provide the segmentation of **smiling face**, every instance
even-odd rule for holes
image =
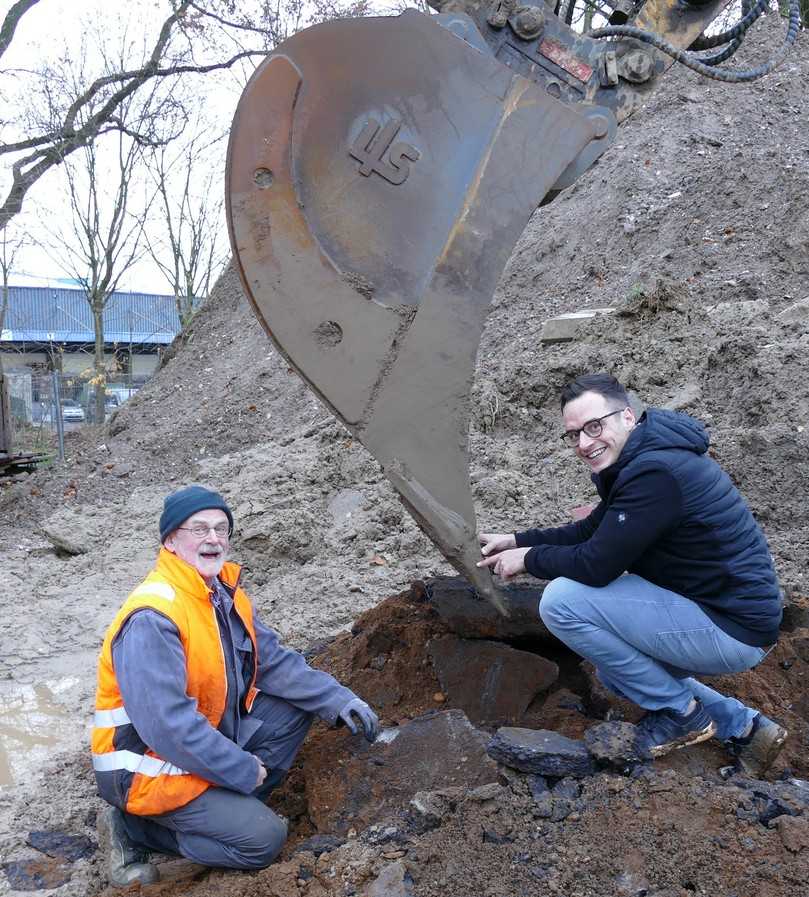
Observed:
[[[205,509],[194,514],[183,522],[180,527],[167,536],[164,542],[164,547],[195,568],[210,588],[215,577],[219,574],[226,559],[229,540],[229,535],[218,535],[212,527],[220,526],[229,527],[228,516],[221,509]],[[207,527],[205,535],[197,536],[190,530]]]
[[[599,436],[592,437],[581,431],[578,444],[575,448],[576,454],[586,463],[593,473],[597,473],[609,467],[616,462],[636,422],[634,412],[628,407],[618,413],[601,420],[602,430]],[[588,391],[567,403],[562,412],[565,431],[580,430],[589,422],[602,418],[621,407],[616,401],[607,399],[599,393]]]

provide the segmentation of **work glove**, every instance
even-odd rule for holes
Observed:
[[[354,697],[338,712],[338,722],[344,723],[352,734],[357,734],[358,728],[354,716],[362,726],[365,739],[370,743],[374,742],[378,734],[379,720],[372,708],[358,697]]]

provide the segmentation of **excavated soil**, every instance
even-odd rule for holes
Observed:
[[[558,389],[584,370],[608,369],[629,385],[641,402],[685,410],[710,425],[713,453],[742,490],[766,532],[789,604],[783,639],[759,669],[718,682],[720,687],[785,723],[792,735],[773,775],[809,777],[807,690],[809,423],[809,116],[805,95],[809,61],[803,41],[775,74],[751,85],[724,85],[674,70],[658,93],[622,128],[612,149],[577,185],[534,216],[514,253],[493,302],[479,355],[471,436],[472,479],[481,527],[493,530],[566,522],[572,509],[595,499],[589,480],[558,440]],[[149,567],[157,545],[156,523],[163,495],[185,482],[205,482],[225,493],[239,523],[232,554],[245,564],[245,583],[264,619],[381,709],[384,725],[400,724],[438,706],[446,710],[425,646],[445,625],[409,589],[410,582],[451,571],[401,506],[373,460],[310,394],[261,332],[230,270],[152,382],[100,429],[69,435],[66,463],[0,484],[0,551],[6,580],[0,618],[0,696],[10,784],[0,790],[0,852],[4,864],[41,860],[40,893],[90,896],[104,891],[103,868],[97,854],[63,868],[25,844],[31,832],[47,829],[92,837],[98,808],[86,750],[97,649],[105,627],[127,591]],[[526,778],[508,773],[499,791],[483,799],[457,794],[437,828],[351,831],[342,847],[294,852],[316,831],[309,808],[328,799],[328,769],[347,752],[346,735],[316,726],[287,782],[272,801],[292,819],[292,837],[281,862],[257,874],[207,872],[162,885],[155,893],[201,895],[515,895],[725,895],[771,897],[804,893],[809,876],[808,819],[763,823],[747,814],[742,789],[717,774],[725,759],[717,746],[701,746],[655,764],[633,778],[605,772],[584,781],[575,809],[556,821],[538,815]],[[559,683],[526,711],[525,723],[577,737],[610,709],[575,661],[555,646],[519,645],[554,657],[561,669]],[[584,325],[573,342],[545,345],[539,340],[543,321],[561,313],[606,306],[618,310]],[[743,59],[754,63],[781,38],[771,15],[753,33]],[[16,893],[6,865],[0,894]]]

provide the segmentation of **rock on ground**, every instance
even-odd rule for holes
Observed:
[[[360,735],[347,739],[339,733],[327,733],[315,758],[308,750],[306,769],[309,817],[320,831],[344,834],[351,828],[358,830],[404,812],[416,793],[443,787],[460,787],[472,788],[497,780],[497,766],[486,754],[487,734],[474,728],[460,710],[434,711],[395,728],[384,729],[376,743],[368,745]]]
[[[557,681],[559,672],[556,664],[534,653],[517,650],[502,643],[479,639],[460,639],[454,636],[441,636],[429,642],[428,651],[443,691],[453,706],[460,707],[473,722],[505,723],[519,720],[537,695],[549,689]]]
[[[504,727],[499,729],[487,747],[489,754],[498,761],[523,772],[555,777],[576,776],[588,776],[594,772],[594,764],[583,742],[577,741],[551,731]]]

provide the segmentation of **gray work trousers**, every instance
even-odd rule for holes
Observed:
[[[169,813],[147,817],[123,813],[127,831],[133,841],[153,851],[179,855],[206,866],[241,869],[260,869],[269,865],[281,850],[287,835],[286,823],[264,803],[273,788],[283,780],[313,721],[313,716],[276,697],[259,693],[252,708],[251,717],[262,719],[262,725],[242,747],[259,758],[268,770],[266,781],[249,795],[214,786],[183,807]]]

